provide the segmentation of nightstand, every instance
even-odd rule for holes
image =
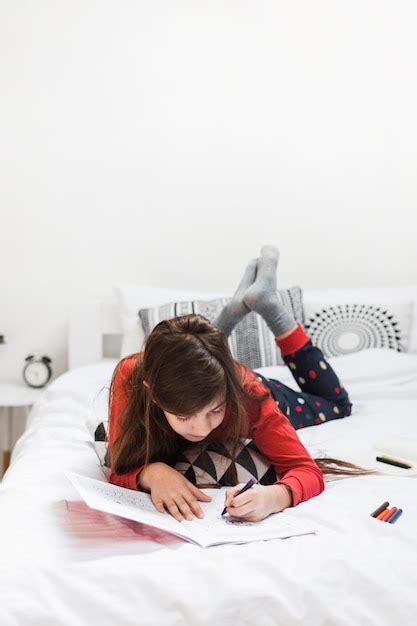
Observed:
[[[13,410],[17,407],[23,407],[27,418],[31,407],[37,399],[41,396],[46,387],[39,389],[31,388],[18,381],[0,381],[0,404],[1,418],[5,414],[3,409],[7,409],[7,416],[8,420],[7,429],[7,449],[3,449],[3,476],[9,466],[12,447],[12,432]]]

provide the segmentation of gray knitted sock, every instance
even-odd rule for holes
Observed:
[[[237,289],[231,301],[225,305],[214,322],[214,324],[222,330],[226,336],[229,336],[234,327],[250,310],[243,302],[243,296],[248,288],[255,281],[257,270],[257,259],[252,259],[247,266]]]
[[[276,277],[276,272],[279,256],[279,252],[276,247],[268,245],[263,247],[257,265],[256,281],[247,289],[243,299],[244,303],[252,310],[262,316],[276,337],[292,329],[296,324],[296,322],[291,314],[285,309],[277,292]]]

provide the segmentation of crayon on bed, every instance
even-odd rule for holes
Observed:
[[[372,517],[377,518],[380,513],[381,513],[388,508],[389,504],[388,500],[381,505],[372,513],[371,514]]]
[[[402,512],[403,512],[402,509],[398,509],[390,518],[388,521],[389,524],[395,523],[397,519],[401,516]]]
[[[384,512],[379,515],[377,519],[382,520],[380,521],[385,521],[390,517],[393,512],[393,508],[385,510]]]
[[[388,516],[384,518],[384,521],[387,522],[390,520],[397,511],[399,509],[396,507],[392,507],[392,509],[390,509],[390,512]]]
[[[376,456],[376,461],[391,465],[402,468],[407,469],[411,469],[412,467],[411,465],[401,462],[392,459],[384,456]]]
[[[383,521],[387,515],[390,511],[390,509],[386,509],[380,513],[377,517],[378,520]]]
[[[378,455],[386,459],[395,461],[406,464],[411,466],[415,466],[414,465],[413,461],[409,459],[405,459],[404,457],[400,457],[385,453],[382,453]]]

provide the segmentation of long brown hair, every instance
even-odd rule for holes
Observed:
[[[118,475],[149,463],[160,461],[174,465],[179,453],[186,447],[195,447],[201,452],[215,442],[215,429],[201,442],[193,443],[185,440],[171,428],[162,410],[179,415],[191,415],[209,404],[214,398],[225,397],[228,415],[225,433],[232,459],[231,478],[237,484],[237,477],[234,461],[236,451],[241,440],[250,436],[248,409],[253,403],[259,404],[269,396],[269,392],[259,395],[252,394],[243,386],[246,368],[233,359],[224,333],[201,315],[191,314],[162,321],[153,329],[147,340],[143,354],[131,355],[137,357],[133,369],[124,382],[126,405],[119,421],[124,424],[119,436],[109,449],[111,466]],[[347,475],[367,474],[372,472],[346,462],[326,457],[314,460],[324,474]],[[110,386],[109,411],[113,395],[114,381],[117,371],[116,367]]]

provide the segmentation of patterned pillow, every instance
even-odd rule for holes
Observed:
[[[206,485],[229,486],[233,484],[231,468],[232,464],[231,455],[227,446],[221,442],[212,442],[204,452],[200,453],[193,448],[184,450],[174,468],[181,473],[192,483],[198,485]],[[238,483],[245,483],[251,478],[255,478],[260,484],[267,485],[275,483],[277,479],[276,473],[273,467],[259,451],[251,439],[242,439],[236,453],[235,467]]]
[[[411,296],[393,288],[380,289],[331,291],[327,292],[311,292],[304,295],[305,327],[315,345],[321,349],[326,357],[332,357],[372,348],[386,348],[398,351],[408,350],[413,307]]]
[[[212,442],[204,453],[199,453],[196,448],[184,449],[174,468],[181,473],[191,482],[201,487],[232,486],[231,457],[227,446],[220,442]],[[238,483],[245,483],[251,478],[255,478],[261,485],[269,485],[275,483],[278,479],[273,467],[258,450],[252,440],[243,438],[236,452],[235,465]],[[105,423],[101,422],[97,427],[94,434],[95,448],[101,463],[104,467],[109,467],[109,462],[106,439],[106,430]]]
[[[250,312],[235,327],[228,340],[229,346],[233,357],[251,369],[276,365],[283,365],[283,361],[275,343],[274,336],[263,319],[254,312]],[[168,303],[154,308],[140,309],[139,314],[146,338],[155,326],[162,320],[191,313],[198,313],[203,315],[213,322],[223,307],[232,298],[219,298],[212,300],[202,300],[175,302]],[[303,323],[304,319],[301,287],[293,287],[288,289],[277,291],[284,306],[294,316],[295,320]]]

